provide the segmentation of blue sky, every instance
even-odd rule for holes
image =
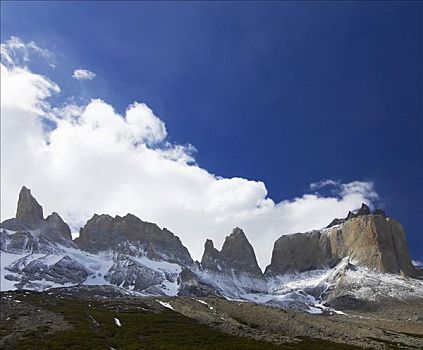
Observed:
[[[121,113],[134,101],[145,102],[166,125],[169,142],[182,145],[193,144],[197,150],[195,158],[200,167],[226,178],[237,177],[265,182],[269,197],[276,202],[301,196],[309,190],[309,183],[331,178],[345,184],[352,181],[371,181],[380,198],[375,202],[405,225],[413,258],[423,260],[423,99],[423,4],[416,2],[340,2],[336,3],[302,2],[195,3],[99,2],[2,2],[1,42],[13,36],[30,41],[55,53],[56,69],[34,60],[32,69],[51,78],[63,91],[52,99],[58,104],[72,96],[80,103],[87,103],[92,98],[101,98]],[[97,73],[94,80],[83,82],[70,78],[75,68],[85,68]]]

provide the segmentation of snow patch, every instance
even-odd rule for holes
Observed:
[[[170,303],[165,302],[158,300],[156,300],[159,304],[166,308],[173,310],[175,309],[170,305]]]
[[[322,314],[323,310],[319,308],[310,306],[306,311],[311,314]]]
[[[119,327],[122,327],[122,325],[119,319],[118,318],[114,318],[114,320],[115,324]]]

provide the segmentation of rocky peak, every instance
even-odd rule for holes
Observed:
[[[222,247],[221,254],[226,261],[230,261],[234,264],[240,265],[251,266],[257,265],[256,257],[252,246],[249,242],[245,234],[241,229],[237,227],[232,232],[229,236],[227,236]]]
[[[364,203],[362,203],[361,207],[355,213],[350,211],[348,213],[346,217],[341,219],[337,218],[333,219],[332,222],[325,228],[329,228],[338,225],[342,224],[347,221],[354,218],[361,216],[367,215],[371,215],[372,214],[369,207]],[[381,209],[377,209],[372,213],[375,215],[381,215],[385,217],[385,212]]]
[[[65,239],[70,240],[72,240],[71,231],[69,227],[63,220],[58,213],[54,212],[45,219],[46,223],[49,229],[56,232],[60,235]]]
[[[249,244],[248,240],[243,230],[238,227],[237,227],[233,229],[232,233],[228,236],[226,238],[222,248],[222,253],[226,252],[224,251],[229,251],[240,246],[248,246]]]
[[[30,235],[34,234],[39,238],[47,242],[49,241],[53,241],[57,243],[74,246],[72,241],[71,232],[69,227],[55,211],[45,219],[43,217],[43,211],[42,207],[32,195],[30,189],[23,186],[20,192],[17,209],[16,218],[8,219],[1,223],[1,227],[13,231],[18,231],[26,232]]]
[[[247,273],[259,277],[263,275],[258,265],[253,247],[251,245],[242,229],[236,227],[229,236],[227,236],[220,252],[214,248],[212,240],[207,240],[205,244],[205,249],[202,260],[202,267],[206,270],[226,272],[223,270],[233,270],[236,274]]]
[[[356,216],[365,215],[369,215],[371,214],[370,209],[365,203],[362,203],[361,208],[356,212]]]
[[[213,241],[211,239],[207,239],[204,246],[205,250],[206,251],[210,251],[215,250]]]
[[[214,244],[212,240],[211,239],[207,239],[204,245],[204,251],[203,258],[206,257],[211,257],[215,258],[218,256],[219,252],[214,246]]]
[[[35,228],[39,225],[44,221],[43,214],[43,208],[32,195],[30,189],[23,186],[19,194],[18,205],[17,207],[16,218],[17,219]]]
[[[220,252],[215,248],[212,240],[208,239],[207,239],[204,245],[204,251],[203,256],[201,261],[201,265],[203,269],[211,271],[218,272],[221,270],[221,266],[219,264],[220,256]]]

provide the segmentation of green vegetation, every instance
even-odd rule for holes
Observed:
[[[113,348],[117,350],[147,349],[151,350],[204,349],[234,350],[239,349],[277,349],[281,350],[290,349],[334,349],[339,350],[358,349],[352,346],[311,339],[304,339],[298,343],[286,345],[279,345],[233,336],[208,327],[169,309],[159,311],[149,310],[148,306],[135,300],[127,301],[86,301],[69,298],[63,299],[33,294],[25,297],[25,302],[44,308],[61,315],[72,325],[72,329],[59,331],[52,333],[44,326],[28,333],[8,349],[35,349],[39,350],[50,349],[94,349],[109,350]],[[114,318],[119,318],[122,328],[116,325]]]

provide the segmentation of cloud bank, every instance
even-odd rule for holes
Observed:
[[[77,69],[75,70],[74,71],[72,77],[76,79],[81,81],[84,80],[90,80],[94,79],[96,75],[94,72],[84,69]]]
[[[243,228],[254,247],[261,267],[269,263],[274,242],[280,235],[324,227],[335,217],[343,217],[348,211],[358,208],[362,202],[371,203],[378,198],[371,182],[356,181],[344,184],[330,179],[310,186],[314,193],[308,193],[276,203],[269,197],[264,182],[240,178],[225,178],[211,173],[196,164],[193,145],[170,144],[166,141],[167,133],[165,125],[145,103],[133,102],[121,116],[110,104],[100,99],[94,99],[85,105],[52,106],[48,103],[49,97],[60,92],[59,86],[47,78],[19,64],[20,60],[12,59],[18,54],[10,45],[1,47],[5,57],[1,66],[1,163],[1,210],[2,220],[15,216],[17,196],[22,185],[28,186],[44,208],[46,214],[56,210],[77,231],[93,213],[107,213],[113,215],[130,213],[169,229],[179,236],[195,259],[201,259],[205,238],[212,238],[218,247],[235,226]],[[315,191],[323,186],[333,186],[333,195],[324,197]]]

